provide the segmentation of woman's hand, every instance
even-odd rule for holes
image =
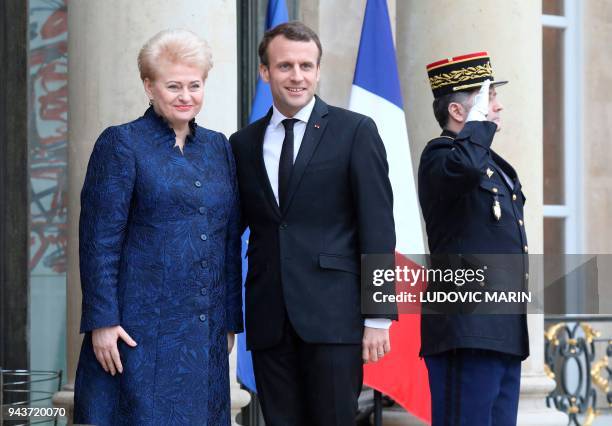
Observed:
[[[234,345],[235,339],[235,335],[233,332],[229,332],[228,334],[227,332],[228,353],[228,354],[231,353],[232,349]]]
[[[137,344],[120,325],[96,329],[92,331],[92,342],[94,354],[104,370],[114,376],[117,371],[122,374],[123,370],[117,345],[117,340],[120,338],[130,346],[134,348]]]

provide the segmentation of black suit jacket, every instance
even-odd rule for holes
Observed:
[[[245,305],[246,313],[247,345],[249,349],[263,349],[277,344],[281,339],[285,320],[289,319],[302,340],[313,343],[361,343],[364,320],[360,310],[360,254],[365,253],[394,253],[395,236],[392,206],[392,190],[389,180],[385,149],[372,119],[350,111],[328,105],[317,98],[295,162],[289,186],[286,206],[281,212],[275,199],[266,171],[263,158],[263,138],[272,113],[230,136],[230,140],[236,160],[244,226],[250,227]]]
[[[510,164],[490,148],[497,128],[493,122],[468,122],[458,135],[448,131],[429,142],[422,153],[418,173],[418,188],[420,204],[425,221],[431,255],[460,254],[468,258],[482,259],[485,263],[496,262],[496,273],[491,268],[486,275],[486,289],[498,287],[524,289],[528,275],[527,240],[524,223],[523,207],[525,200],[517,174]],[[526,316],[521,314],[492,314],[483,315],[461,314],[446,315],[424,314],[421,320],[421,355],[430,355],[457,348],[474,348],[498,351],[526,358],[529,352]],[[493,213],[492,207],[495,200],[499,202],[501,216],[498,220]],[[501,175],[503,170],[510,183]]]

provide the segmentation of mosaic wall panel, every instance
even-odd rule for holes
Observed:
[[[51,275],[64,274],[66,270],[67,218],[67,123],[68,117],[67,52],[67,4],[65,0],[30,0],[30,18],[29,29],[30,35],[29,68],[30,74],[29,125],[30,211],[30,270],[33,275]]]

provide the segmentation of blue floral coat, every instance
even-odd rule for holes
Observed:
[[[150,108],[144,116],[132,122],[106,129],[95,144],[89,163],[81,198],[80,235],[80,269],[83,294],[81,332],[85,333],[75,381],[75,422],[100,425],[230,425],[230,406],[226,332],[242,332],[239,203],[231,148],[223,135],[191,124],[191,134],[186,141],[183,154],[175,146],[175,134],[165,121]],[[102,369],[92,350],[91,331],[98,328],[120,324],[138,344],[134,349],[119,341],[119,349],[124,372],[113,377]]]

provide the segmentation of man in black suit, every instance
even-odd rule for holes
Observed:
[[[390,350],[388,327],[392,318],[363,318],[360,309],[360,255],[366,253],[393,253],[395,246],[392,193],[384,147],[372,119],[353,112],[328,105],[314,95],[320,75],[321,46],[317,35],[302,23],[289,21],[266,32],[259,47],[261,77],[270,84],[274,105],[264,118],[235,133],[230,139],[236,161],[244,224],[250,228],[248,252],[249,267],[246,282],[246,316],[247,346],[252,352],[257,388],[267,426],[325,425],[354,425],[362,382],[362,362],[375,362]]]
[[[428,143],[421,156],[418,174],[419,199],[426,225],[429,247],[432,257],[455,256],[454,263],[469,258],[496,262],[498,274],[488,273],[479,290],[492,291],[524,288],[527,278],[527,241],[524,223],[523,207],[525,200],[517,174],[513,167],[491,148],[496,132],[500,130],[502,105],[497,97],[496,87],[508,82],[494,80],[489,57],[485,51],[431,63],[427,68],[434,97],[434,114],[443,130],[441,135]],[[423,314],[421,321],[421,353],[427,363],[432,400],[432,426],[451,424],[488,425],[516,425],[520,384],[520,364],[529,354],[526,315],[520,311],[507,314],[499,314],[505,307],[494,306],[488,315],[459,312],[465,305],[445,314]]]

